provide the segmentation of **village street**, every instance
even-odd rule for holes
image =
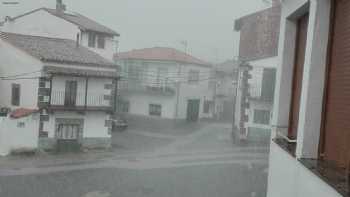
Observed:
[[[268,145],[254,143],[243,145],[233,145],[231,137],[230,124],[208,123],[202,123],[183,129],[164,132],[155,132],[132,128],[122,132],[113,133],[113,149],[107,152],[99,151],[75,154],[57,155],[41,155],[33,157],[8,157],[0,159],[0,196],[5,197],[35,196],[40,197],[57,197],[61,196],[94,197],[125,196],[135,197],[154,196],[189,196],[193,197],[214,196],[233,196],[237,197],[256,196],[265,196],[268,162]]]

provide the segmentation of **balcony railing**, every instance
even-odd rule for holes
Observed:
[[[176,87],[175,82],[154,83],[148,83],[140,81],[119,81],[118,84],[118,90],[121,92],[140,92],[152,94],[157,94],[173,96],[176,92]]]
[[[112,108],[112,105],[111,98],[106,98],[106,95],[99,93],[91,93],[85,94],[85,92],[79,92],[78,91],[76,95],[69,95],[64,91],[52,91],[51,94],[51,101],[50,105],[52,108],[73,109],[107,109]]]
[[[267,102],[272,102],[274,98],[274,93],[272,91],[264,90],[259,85],[249,86],[249,98],[253,100],[255,100]]]

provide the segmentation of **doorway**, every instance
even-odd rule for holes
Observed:
[[[187,108],[187,118],[186,118],[188,122],[197,122],[199,118],[199,112],[200,104],[200,100],[198,99],[190,99],[189,101],[188,99]]]

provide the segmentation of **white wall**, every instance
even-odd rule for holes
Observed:
[[[253,61],[248,62],[253,68],[250,72],[252,76],[252,78],[247,80],[250,87],[252,87],[250,95],[252,96],[259,97],[261,96],[261,89],[263,81],[263,72],[264,68],[277,68],[278,66],[278,57],[277,56]],[[244,126],[249,127],[253,127],[265,129],[271,129],[270,123],[269,125],[254,124],[254,110],[258,109],[269,110],[272,115],[273,111],[273,103],[266,102],[260,101],[253,101],[251,99],[249,103],[251,108],[247,109],[246,114],[248,114],[249,122]]]
[[[18,119],[13,119],[5,117],[0,118],[0,156],[8,155],[11,151],[22,150],[34,150],[38,148],[39,124],[39,114],[32,114],[32,115]],[[24,127],[18,127],[18,123],[24,123]]]
[[[19,50],[6,42],[0,39],[0,76],[10,76],[37,71],[40,71],[42,68],[42,63],[38,60],[20,50]],[[20,106],[25,108],[29,108],[33,109],[37,107],[37,106],[39,79],[19,79],[17,80],[0,80],[0,87],[1,91],[0,102],[0,106],[15,107],[11,105],[11,98],[12,88],[11,84],[14,83],[20,84],[21,93],[20,94]],[[40,76],[42,74],[39,72],[23,76],[22,77],[28,78]]]
[[[122,66],[122,75],[127,79],[128,71],[128,67],[131,64],[142,68],[146,68],[146,77],[141,83],[151,85],[156,83],[157,73],[158,68],[167,68],[168,74],[161,76],[161,79],[174,83],[172,87],[176,90],[175,82],[180,80],[179,100],[177,118],[180,119],[185,119],[187,114],[187,101],[190,99],[200,99],[200,109],[199,118],[210,117],[213,115],[203,113],[203,106],[204,100],[208,100],[212,101],[214,94],[213,90],[209,88],[209,80],[211,76],[211,68],[196,65],[165,61],[143,61],[135,60],[130,63],[130,61],[124,60],[120,60],[116,62]],[[164,113],[162,113],[162,117],[169,118],[176,118],[176,93],[172,96],[162,97],[154,95],[149,95],[149,93],[145,93],[132,96],[128,95],[124,95],[123,98],[130,101],[130,113],[144,115],[148,115],[148,106],[150,102],[156,104],[161,104],[164,109]],[[200,73],[200,77],[201,81],[195,84],[191,84],[187,83],[189,70],[198,70]]]
[[[272,116],[273,103],[264,102],[256,101],[250,101],[250,108],[246,111],[248,111],[247,115],[248,114],[249,119],[246,125],[248,129],[248,127],[250,127],[266,129],[271,129],[271,124],[261,124],[254,123],[254,114],[255,110],[269,110],[270,112],[271,118]],[[271,119],[270,122],[271,123]]]
[[[175,98],[173,97],[161,96],[157,96],[155,99],[155,96],[143,94],[129,94],[125,96],[122,97],[124,98],[130,102],[130,104],[129,113],[131,114],[149,116],[149,104],[158,104],[162,105],[162,109],[161,118],[167,118],[172,119],[174,118],[175,110]]]
[[[339,197],[343,196],[338,193],[332,188],[306,168],[303,165],[273,142],[272,141],[270,149],[269,169],[267,196],[270,197],[323,197]]]
[[[98,49],[96,44],[96,48],[92,48],[88,47],[88,34],[85,32],[81,32],[80,28],[76,25],[53,15],[44,10],[39,10],[10,22],[6,22],[2,28],[2,31],[23,34],[31,35],[48,37],[61,38],[68,39],[76,41],[78,33],[80,36],[80,43],[84,46],[97,53],[109,60],[113,62],[113,56],[116,52],[117,45],[116,47],[117,40],[112,36],[108,36],[106,40],[105,49]]]
[[[207,114],[203,113],[203,108],[205,99],[206,100],[213,101],[214,93],[209,87],[209,81],[211,80],[204,80],[206,79],[210,79],[211,77],[211,68],[209,67],[205,67],[188,64],[189,65],[181,65],[181,72],[184,77],[181,81],[187,81],[190,70],[198,70],[200,73],[200,81],[197,83],[186,83],[188,82],[181,83],[180,88],[180,98],[179,103],[178,118],[181,119],[185,119],[187,115],[187,103],[189,99],[199,99],[200,101],[199,118],[206,118],[212,116],[211,114]]]
[[[83,137],[86,138],[110,138],[111,136],[108,132],[108,127],[105,127],[105,120],[109,120],[109,116],[107,113],[103,112],[87,112],[84,114],[80,114],[73,112],[60,112],[58,111],[50,115],[50,117],[49,121],[44,123],[44,131],[48,131],[48,137],[50,138],[54,138],[55,136],[55,124],[56,118],[73,119],[82,119],[84,120],[84,124]]]
[[[39,10],[39,11],[29,14],[23,17],[21,17],[16,20],[12,22],[5,23],[3,27],[3,31],[8,32],[23,34],[41,36],[48,37],[63,38],[67,39],[76,40],[76,34],[80,33],[80,29],[75,25],[69,22],[55,16],[43,10]]]
[[[114,55],[117,51],[117,43],[118,41],[116,37],[111,36],[107,36],[106,39],[105,44],[105,48],[103,49],[98,48],[97,45],[97,38],[96,41],[96,48],[88,47],[88,33],[86,32],[82,32],[81,37],[81,42],[83,46],[87,47],[91,50],[99,54],[103,57],[111,61],[115,61],[113,59]]]
[[[287,196],[285,197],[324,196],[335,197],[340,196],[336,191],[315,175],[308,170],[297,161],[298,158],[318,158],[318,149],[320,133],[321,119],[323,103],[323,94],[324,86],[330,17],[330,10],[331,0],[285,0],[282,5],[282,20],[279,50],[279,58],[280,66],[277,71],[277,77],[275,97],[275,103],[272,124],[288,128],[291,96],[292,81],[292,77],[294,62],[295,37],[296,33],[296,19],[309,10],[309,23],[303,77],[303,84],[300,102],[299,120],[296,153],[296,159],[290,156],[273,142],[271,145],[268,191],[268,197]]]

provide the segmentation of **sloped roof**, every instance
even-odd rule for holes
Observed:
[[[236,68],[237,70],[238,66],[238,62],[234,60],[228,60],[226,61],[216,65],[215,68],[215,70],[220,72],[224,72],[228,74],[233,73]]]
[[[173,61],[185,63],[194,64],[205,66],[211,66],[210,64],[206,62],[178,50],[172,48],[162,47],[155,47],[153,48],[149,48],[133,50],[128,52],[122,52],[115,55],[115,59],[119,60],[128,59],[148,60],[165,61]]]
[[[119,77],[117,73],[117,71],[103,71],[99,70],[83,69],[69,68],[53,66],[44,66],[43,69],[44,72],[50,74],[63,75],[68,76],[66,75],[75,76],[89,77],[106,78],[112,78],[118,79]]]
[[[19,108],[17,109],[16,109],[10,113],[10,117],[14,119],[17,119],[25,117],[37,112],[39,111],[36,109],[35,109]]]
[[[25,35],[10,33],[0,32],[0,37],[16,47],[41,60],[45,62],[51,62],[64,63],[79,64],[95,66],[116,67],[114,63],[104,58],[98,54],[81,45],[77,46],[75,41],[67,39],[52,38],[36,36]]]
[[[120,36],[120,34],[113,30],[103,25],[102,25],[95,21],[85,16],[78,13],[66,13],[68,12],[60,13],[55,10],[57,9],[43,8],[39,8],[12,18],[12,20],[15,20],[24,16],[31,14],[40,10],[44,10],[51,14],[55,16],[63,19],[78,26],[79,26],[80,29],[84,30],[88,30],[107,34],[116,36]]]

